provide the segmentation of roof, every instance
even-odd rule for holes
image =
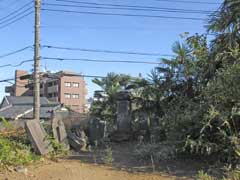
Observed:
[[[11,106],[13,107],[3,108],[5,109],[0,109],[0,116],[1,116],[7,119],[14,119],[20,115],[21,115],[30,110],[32,110],[32,107],[30,106],[31,107],[27,106]]]
[[[21,118],[26,119],[33,119],[33,108],[30,106],[12,106],[14,107],[10,107],[3,110],[0,110],[0,116],[1,116],[7,119],[17,119]],[[50,119],[52,114],[51,112],[56,108],[53,107],[41,107],[40,110],[40,118],[43,119]]]
[[[21,96],[17,97],[11,96],[6,96],[3,101],[7,102],[8,105],[1,108],[0,111],[0,116],[4,117],[7,119],[17,119],[21,118],[32,119],[33,117],[33,97],[28,96]],[[60,106],[60,104],[58,103],[53,103],[48,101],[46,97],[41,97],[40,118],[43,119],[47,119],[51,118],[51,112],[54,110],[58,109]]]
[[[31,96],[6,96],[6,98],[9,104],[14,105],[32,105],[33,103],[33,97]],[[50,104],[50,103],[46,97],[41,97],[40,100],[41,105],[46,105]]]
[[[83,78],[83,74],[81,73],[77,73],[70,71],[58,71],[60,72],[51,73],[53,72],[48,72],[44,75],[50,78],[54,78],[55,79],[59,78],[63,76],[78,76],[79,78]]]
[[[52,114],[51,112],[56,109],[53,107],[41,107],[40,110],[40,118],[43,119],[47,119],[51,118]],[[34,118],[33,117],[33,111],[30,112],[23,116],[23,118],[30,119]]]

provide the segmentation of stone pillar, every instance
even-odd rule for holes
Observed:
[[[51,145],[49,141],[49,140],[46,139],[46,135],[47,135],[41,126],[39,122],[40,121],[34,120],[28,120],[27,122],[26,120],[25,126],[27,134],[36,153],[42,155],[44,155],[50,152],[52,148],[51,149]]]
[[[52,120],[52,128],[53,136],[57,142],[63,145],[65,149],[69,150],[69,145],[66,131],[65,126],[62,120],[61,120],[54,116]]]
[[[90,120],[89,125],[89,140],[90,144],[94,145],[97,142],[104,138],[106,134],[105,135],[106,131],[106,122],[104,121],[102,121],[96,118],[94,118]]]
[[[130,132],[131,130],[131,110],[130,93],[127,91],[119,91],[117,95],[117,130],[120,131]]]

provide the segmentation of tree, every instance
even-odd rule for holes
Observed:
[[[106,96],[102,102],[95,101],[91,107],[91,111],[92,115],[98,115],[100,119],[104,120],[108,122],[113,125],[116,121],[116,95],[119,90],[126,89],[127,86],[131,80],[131,76],[122,74],[108,73],[106,77],[104,78],[98,79],[100,78],[94,78],[93,83],[97,84],[106,94]]]

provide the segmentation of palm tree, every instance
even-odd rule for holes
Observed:
[[[240,1],[238,0],[225,0],[224,2],[219,9],[219,10],[214,13],[209,20],[208,31],[212,33],[219,33],[216,38],[213,42],[213,46],[215,45],[226,48],[226,47],[230,47],[232,48],[236,45],[240,43]]]
[[[93,79],[93,83],[97,84],[105,93],[107,95],[102,102],[96,102],[91,109],[93,110],[92,112],[94,115],[94,108],[95,110],[97,105],[98,107],[96,108],[100,109],[101,113],[100,115],[103,120],[106,120],[112,122],[110,123],[114,123],[116,119],[116,96],[119,90],[126,89],[127,86],[131,80],[132,79],[131,76],[122,74],[108,73],[106,77],[104,78],[99,79],[97,78]]]

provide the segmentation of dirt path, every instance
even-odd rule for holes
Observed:
[[[104,149],[99,149],[93,152],[86,152],[76,153],[72,152],[72,155],[65,159],[58,162],[54,162],[46,160],[45,162],[38,163],[27,167],[27,173],[21,172],[12,171],[12,172],[7,171],[2,173],[0,172],[0,180],[173,180],[192,179],[196,173],[202,167],[195,168],[194,166],[200,163],[187,162],[167,161],[163,161],[157,165],[155,171],[158,173],[153,173],[153,168],[151,163],[146,163],[140,162],[134,158],[134,144],[130,143],[125,143],[121,144],[112,144],[113,162],[112,166],[104,166],[103,160],[104,156]]]
[[[53,162],[45,162],[45,163],[27,167],[27,172],[26,174],[19,172],[6,172],[0,175],[0,180],[172,180],[177,178],[162,175],[158,174],[146,173],[131,173],[124,171],[114,170],[109,167],[102,166],[82,163],[78,161],[74,160],[64,160],[57,163]]]

